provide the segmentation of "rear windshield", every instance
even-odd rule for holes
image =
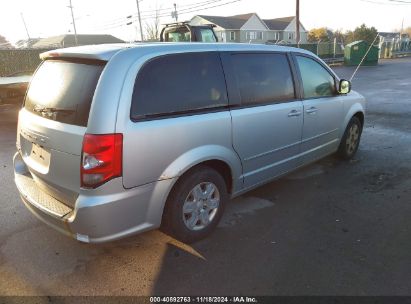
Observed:
[[[104,66],[104,62],[95,62],[89,63],[60,60],[46,60],[37,71],[30,84],[25,101],[25,108],[29,111],[46,118],[65,123],[82,126],[86,126],[87,124],[89,113],[91,103],[98,80]]]

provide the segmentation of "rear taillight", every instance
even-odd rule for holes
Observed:
[[[81,176],[81,187],[88,188],[95,188],[113,178],[122,176],[122,156],[123,134],[108,134],[100,135],[86,134],[84,137],[82,151]]]

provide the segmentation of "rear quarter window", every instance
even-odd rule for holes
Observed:
[[[132,98],[131,115],[131,119],[139,119],[168,116],[173,115],[180,115],[218,109],[228,105],[228,101],[223,71],[218,53],[214,52],[207,52],[205,53],[192,53],[176,54],[159,57],[153,59],[144,65],[139,72],[135,84]]]
[[[94,61],[89,63],[59,60],[46,60],[39,68],[33,77],[28,90],[25,102],[25,108],[29,111],[40,116],[57,121],[70,124],[82,126],[86,126],[88,120],[90,108],[98,80],[104,67],[104,62]]]

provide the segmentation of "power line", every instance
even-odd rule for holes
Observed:
[[[192,12],[204,10],[217,7],[226,5],[237,2],[242,0],[236,0],[223,3],[217,5],[213,5],[209,6],[210,4],[219,3],[217,2],[228,1],[226,0],[207,0],[209,1],[204,1],[196,3],[191,4],[191,6],[185,8],[178,11],[179,15],[191,13]],[[138,19],[135,16],[131,15],[119,21],[107,24],[103,24],[103,25],[96,27],[96,29],[103,30],[115,28],[127,25],[126,23],[134,22]],[[157,18],[164,17],[169,17],[174,9],[173,7],[170,11],[161,13],[156,15],[146,15],[142,16],[141,20],[148,20],[152,18],[159,17]]]
[[[157,16],[155,15],[160,13],[163,16],[171,14],[171,13],[174,9],[174,7],[169,7],[171,8],[160,8],[155,10],[151,10],[141,11],[141,17],[146,19],[149,18],[153,18]],[[130,18],[134,18],[134,22],[136,17],[137,19],[137,15],[138,14],[134,13],[126,17],[122,17],[110,20],[99,26],[98,27],[116,26],[124,23],[127,18],[130,22]],[[200,6],[206,5],[222,1],[224,0],[207,0],[205,1],[197,2],[180,6],[178,7],[183,10],[190,9]],[[165,13],[161,11],[166,11]]]
[[[196,2],[188,4],[183,5],[179,5],[179,8],[182,9],[189,7],[191,7],[194,5],[198,5],[212,3],[217,1],[214,0],[206,0],[204,1]],[[159,8],[159,9],[143,11],[142,13],[152,13],[158,11],[163,11],[165,10],[170,11],[174,9],[174,4],[173,7],[163,8]]]
[[[188,8],[184,10],[179,10],[179,14],[186,14],[199,11],[206,10],[212,8],[218,7],[230,4],[241,1],[243,0],[234,0],[228,2],[202,8],[197,8],[200,6],[196,6],[195,10],[193,6],[193,8]],[[161,14],[163,15],[159,15],[159,17],[166,17],[170,15],[171,14]],[[146,20],[152,18],[156,16],[145,17]],[[213,2],[218,2],[225,1],[227,0],[216,0]],[[200,5],[203,6],[205,5]]]
[[[225,0],[215,0],[213,1],[209,1],[211,2],[207,4],[203,4],[190,7],[191,8],[181,9],[179,10],[179,14],[186,14],[192,12],[199,11],[222,6],[236,2],[240,1],[242,0],[238,0],[225,3],[221,3],[221,4],[204,7],[202,6],[205,6],[209,4],[218,3],[216,2],[227,1]],[[161,16],[165,17],[169,15],[168,14],[164,14]],[[204,8],[201,8],[202,7]]]
[[[191,9],[198,6],[203,6],[209,4],[210,4],[221,1],[223,0],[206,0],[204,1],[196,2],[188,4],[183,5],[179,5],[179,9]],[[143,15],[146,14],[146,16],[155,13],[162,11],[167,11],[168,13],[174,10],[174,4],[173,7],[163,8],[156,9],[152,10],[141,11],[142,16]]]
[[[400,3],[395,1],[393,1],[390,3],[386,2],[382,2],[371,0],[360,0],[360,1],[369,3],[381,5],[398,6],[411,5],[411,2]],[[392,0],[388,0],[390,1]]]
[[[396,0],[389,0],[387,1],[399,3],[411,4],[411,2],[410,1]]]

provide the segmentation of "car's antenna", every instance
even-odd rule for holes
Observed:
[[[370,46],[357,67],[353,73],[350,79],[348,80],[351,82],[355,75],[358,70],[366,57],[371,49],[373,47],[374,43],[378,37],[380,35],[378,34],[377,34],[373,41],[370,45]]]

